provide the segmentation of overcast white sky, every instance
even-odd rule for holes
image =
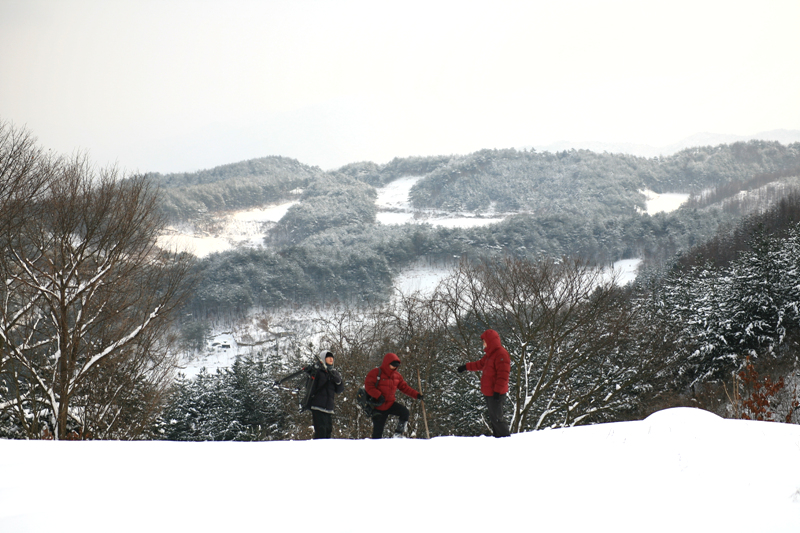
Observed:
[[[0,0],[0,119],[28,128],[44,146],[66,154],[85,149],[96,164],[116,163],[127,171],[190,171],[267,155],[283,155],[327,169],[363,159],[383,164],[396,156],[464,154],[483,148],[534,146],[563,140],[643,143],[661,147],[700,132],[747,135],[774,129],[800,129],[800,1],[640,1],[417,1],[69,0]]]

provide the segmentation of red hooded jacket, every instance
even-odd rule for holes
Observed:
[[[470,371],[482,371],[481,382],[481,391],[484,396],[491,396],[496,392],[502,394],[508,393],[508,387],[510,371],[510,357],[508,353],[502,346],[499,335],[496,331],[490,329],[485,331],[480,337],[486,342],[485,356],[478,361],[466,363],[466,368]]]
[[[406,395],[415,399],[419,397],[419,393],[407,384],[399,372],[389,365],[394,361],[400,361],[399,357],[393,353],[387,353],[384,358],[380,368],[375,368],[368,373],[365,379],[365,390],[372,397],[376,399],[383,395],[385,399],[384,403],[375,408],[380,411],[384,411],[390,408],[395,401],[397,388]],[[377,379],[380,369],[380,380]]]

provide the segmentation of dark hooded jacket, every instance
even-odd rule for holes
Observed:
[[[395,403],[397,389],[408,396],[416,399],[419,398],[419,393],[407,384],[399,372],[389,365],[394,361],[400,361],[399,357],[393,353],[387,353],[384,358],[380,368],[375,368],[368,373],[365,380],[365,390],[372,398],[378,399],[382,394],[385,400],[380,406],[375,407],[379,411],[384,411],[388,409]],[[377,379],[380,370],[380,380]]]
[[[318,363],[313,366],[314,372],[313,376],[314,380],[311,394],[310,409],[330,413],[334,413],[334,404],[335,394],[342,393],[344,389],[343,381],[339,373],[331,367],[327,367]]]
[[[478,361],[466,363],[466,369],[470,371],[482,371],[481,381],[481,391],[484,396],[491,396],[495,393],[506,394],[508,391],[508,387],[510,371],[510,357],[508,353],[502,346],[499,335],[496,331],[490,329],[485,331],[480,338],[486,342],[485,356]]]

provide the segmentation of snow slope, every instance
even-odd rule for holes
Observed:
[[[486,437],[439,437],[428,441],[415,439],[300,441],[246,443],[102,442],[0,441],[0,531],[20,533],[58,532],[283,532],[454,532],[527,531],[656,532],[795,533],[800,530],[800,426],[724,419],[699,409],[679,408],[658,412],[645,420],[519,434],[503,440]]]
[[[278,222],[297,201],[292,201],[280,204],[268,205],[256,208],[219,215],[216,220],[219,231],[213,235],[203,232],[192,226],[180,228],[172,227],[167,228],[167,233],[159,239],[159,246],[174,248],[191,253],[199,257],[204,257],[211,254],[229,250],[237,246],[252,247],[261,247],[268,228]]]
[[[689,194],[675,193],[668,193],[660,194],[650,190],[645,189],[645,190],[638,191],[646,196],[646,214],[653,215],[660,212],[671,212],[679,208],[682,204],[686,202],[690,196]]]
[[[376,204],[378,211],[376,218],[379,223],[387,225],[411,223],[426,223],[436,226],[469,228],[501,222],[505,217],[490,211],[479,216],[472,213],[456,213],[426,209],[416,209],[412,207],[409,196],[411,189],[423,176],[406,176],[392,181],[383,187],[375,189],[377,193]]]

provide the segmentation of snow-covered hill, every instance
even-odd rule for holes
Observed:
[[[621,153],[648,158],[671,155],[687,148],[702,146],[713,146],[753,140],[776,141],[786,145],[800,141],[800,130],[793,130],[779,129],[748,135],[719,134],[706,132],[695,134],[679,141],[665,146],[653,146],[644,144],[585,141],[561,141],[545,145],[525,146],[520,148],[534,148],[538,151],[556,152],[573,149],[583,149],[598,152]]]
[[[280,219],[295,202],[230,213],[220,217],[213,225],[219,230],[213,235],[203,234],[171,228],[171,233],[161,240],[164,245],[177,246],[201,257],[238,246],[262,246],[262,239],[269,227]],[[508,215],[489,212],[478,215],[471,213],[450,213],[431,210],[416,210],[412,208],[409,198],[410,189],[421,177],[405,177],[396,180],[377,190],[376,206],[378,210],[377,223],[385,224],[424,223],[454,227],[470,227],[495,223],[503,220]],[[252,342],[245,346],[239,342],[243,336],[250,336],[257,342],[264,340],[255,326],[257,320],[253,319],[239,325],[238,332],[233,332],[226,326],[224,331],[213,331],[206,350],[184,363],[183,373],[192,377],[202,368],[212,371],[231,366],[238,355],[245,355],[253,349]],[[420,262],[401,271],[394,281],[395,289],[405,294],[419,291],[427,294],[434,289],[438,282],[450,273],[449,269]],[[677,209],[689,196],[681,194],[659,194],[644,189],[648,214]],[[628,283],[635,278],[640,259],[627,259],[613,264],[613,271],[618,275],[620,284]],[[303,311],[309,315],[308,321],[313,322],[313,314],[324,311],[310,309]]]
[[[191,225],[168,228],[168,233],[159,240],[160,245],[187,251],[201,257],[239,247],[259,247],[263,245],[263,238],[271,226],[278,222],[297,201],[292,201],[283,204],[267,205],[257,208],[218,215],[209,225],[215,228],[214,232],[202,231]],[[376,206],[378,211],[376,218],[379,224],[425,223],[438,226],[463,228],[488,225],[500,222],[513,213],[498,213],[491,209],[484,213],[457,213],[425,209],[413,209],[409,197],[410,189],[420,180],[422,176],[407,176],[393,181],[377,190]],[[668,212],[675,210],[689,198],[688,194],[660,194],[647,190],[642,190],[646,197],[647,213]]]
[[[653,414],[645,420],[518,434],[502,440],[488,437],[441,437],[428,440],[414,439],[297,441],[238,443],[0,441],[0,532],[24,533],[255,532],[445,532],[534,531],[639,533],[710,532],[741,533],[795,533],[800,530],[800,426],[723,419],[702,410],[678,407]]]

